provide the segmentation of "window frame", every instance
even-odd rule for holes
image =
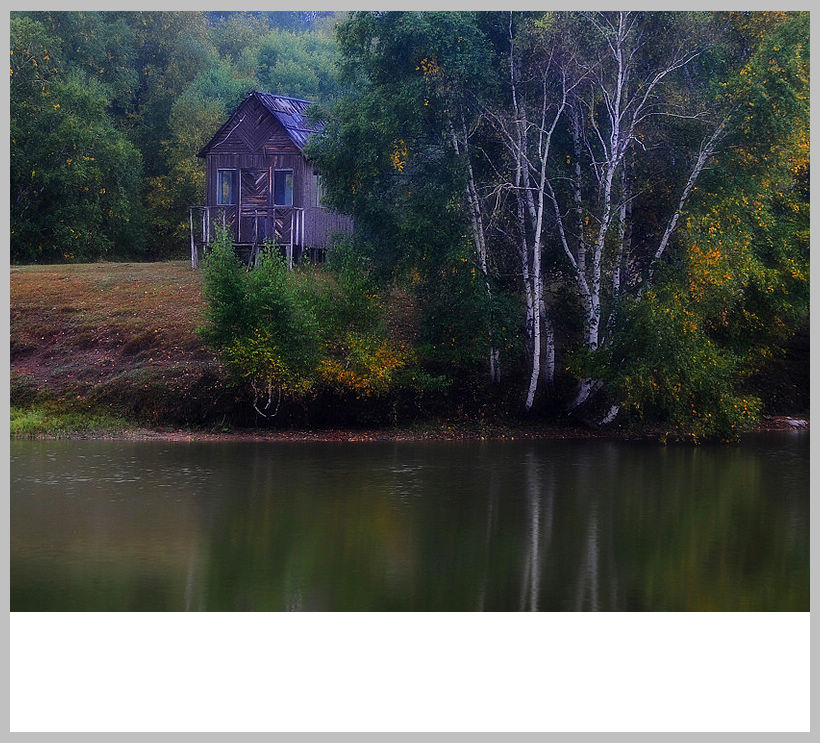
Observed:
[[[238,195],[237,191],[238,187],[237,169],[233,168],[217,168],[216,189],[216,206],[236,206],[238,202]],[[229,202],[222,201],[223,193],[223,173],[232,173],[230,195],[233,200]]]
[[[273,184],[272,182],[273,191],[272,195],[274,206],[294,206],[294,201],[295,185],[294,172],[293,168],[283,168],[281,169],[275,169],[273,175]],[[284,174],[290,174],[291,178],[290,191],[290,196],[291,200],[290,203],[278,203],[276,199],[277,191],[277,177],[279,173]]]
[[[312,198],[312,206],[325,209],[324,198],[325,194],[324,181],[322,174],[317,171],[313,171]]]

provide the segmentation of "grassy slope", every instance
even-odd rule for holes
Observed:
[[[201,275],[183,261],[151,264],[112,263],[54,266],[15,266],[10,269],[10,345],[13,406],[26,402],[36,388],[38,402],[50,404],[55,411],[90,412],[132,417],[148,422],[180,421],[188,417],[203,418],[214,411],[202,410],[204,389],[217,384],[218,367],[215,355],[203,345],[194,332],[202,320]],[[209,398],[216,403],[217,392]]]

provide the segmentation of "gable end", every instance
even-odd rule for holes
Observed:
[[[308,124],[304,112],[311,101],[281,97],[263,93],[253,92],[246,98],[206,145],[199,151],[198,156],[203,157],[213,151],[243,153],[256,153],[277,151],[300,152],[310,134],[319,129]]]

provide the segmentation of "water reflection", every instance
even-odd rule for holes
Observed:
[[[553,510],[553,480],[542,473],[538,465],[536,452],[531,449],[526,454],[525,466],[526,488],[526,503],[528,514],[528,535],[526,556],[522,573],[522,586],[519,610],[539,611],[539,594],[541,587],[541,572],[542,564],[546,557],[552,530]],[[544,502],[545,513],[542,524],[542,502]]]
[[[605,611],[610,610],[808,610],[808,434],[752,439],[740,447],[681,448],[613,442],[447,442],[348,444],[169,444],[153,442],[11,442],[11,606],[13,610],[433,610]]]

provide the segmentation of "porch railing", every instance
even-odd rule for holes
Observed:
[[[304,211],[301,207],[287,206],[240,208],[234,205],[192,206],[189,210],[190,242],[192,267],[196,268],[207,247],[215,236],[217,225],[226,228],[236,246],[249,246],[248,266],[258,264],[260,248],[268,239],[283,249],[289,268],[293,267],[295,249],[299,251],[304,247]]]

